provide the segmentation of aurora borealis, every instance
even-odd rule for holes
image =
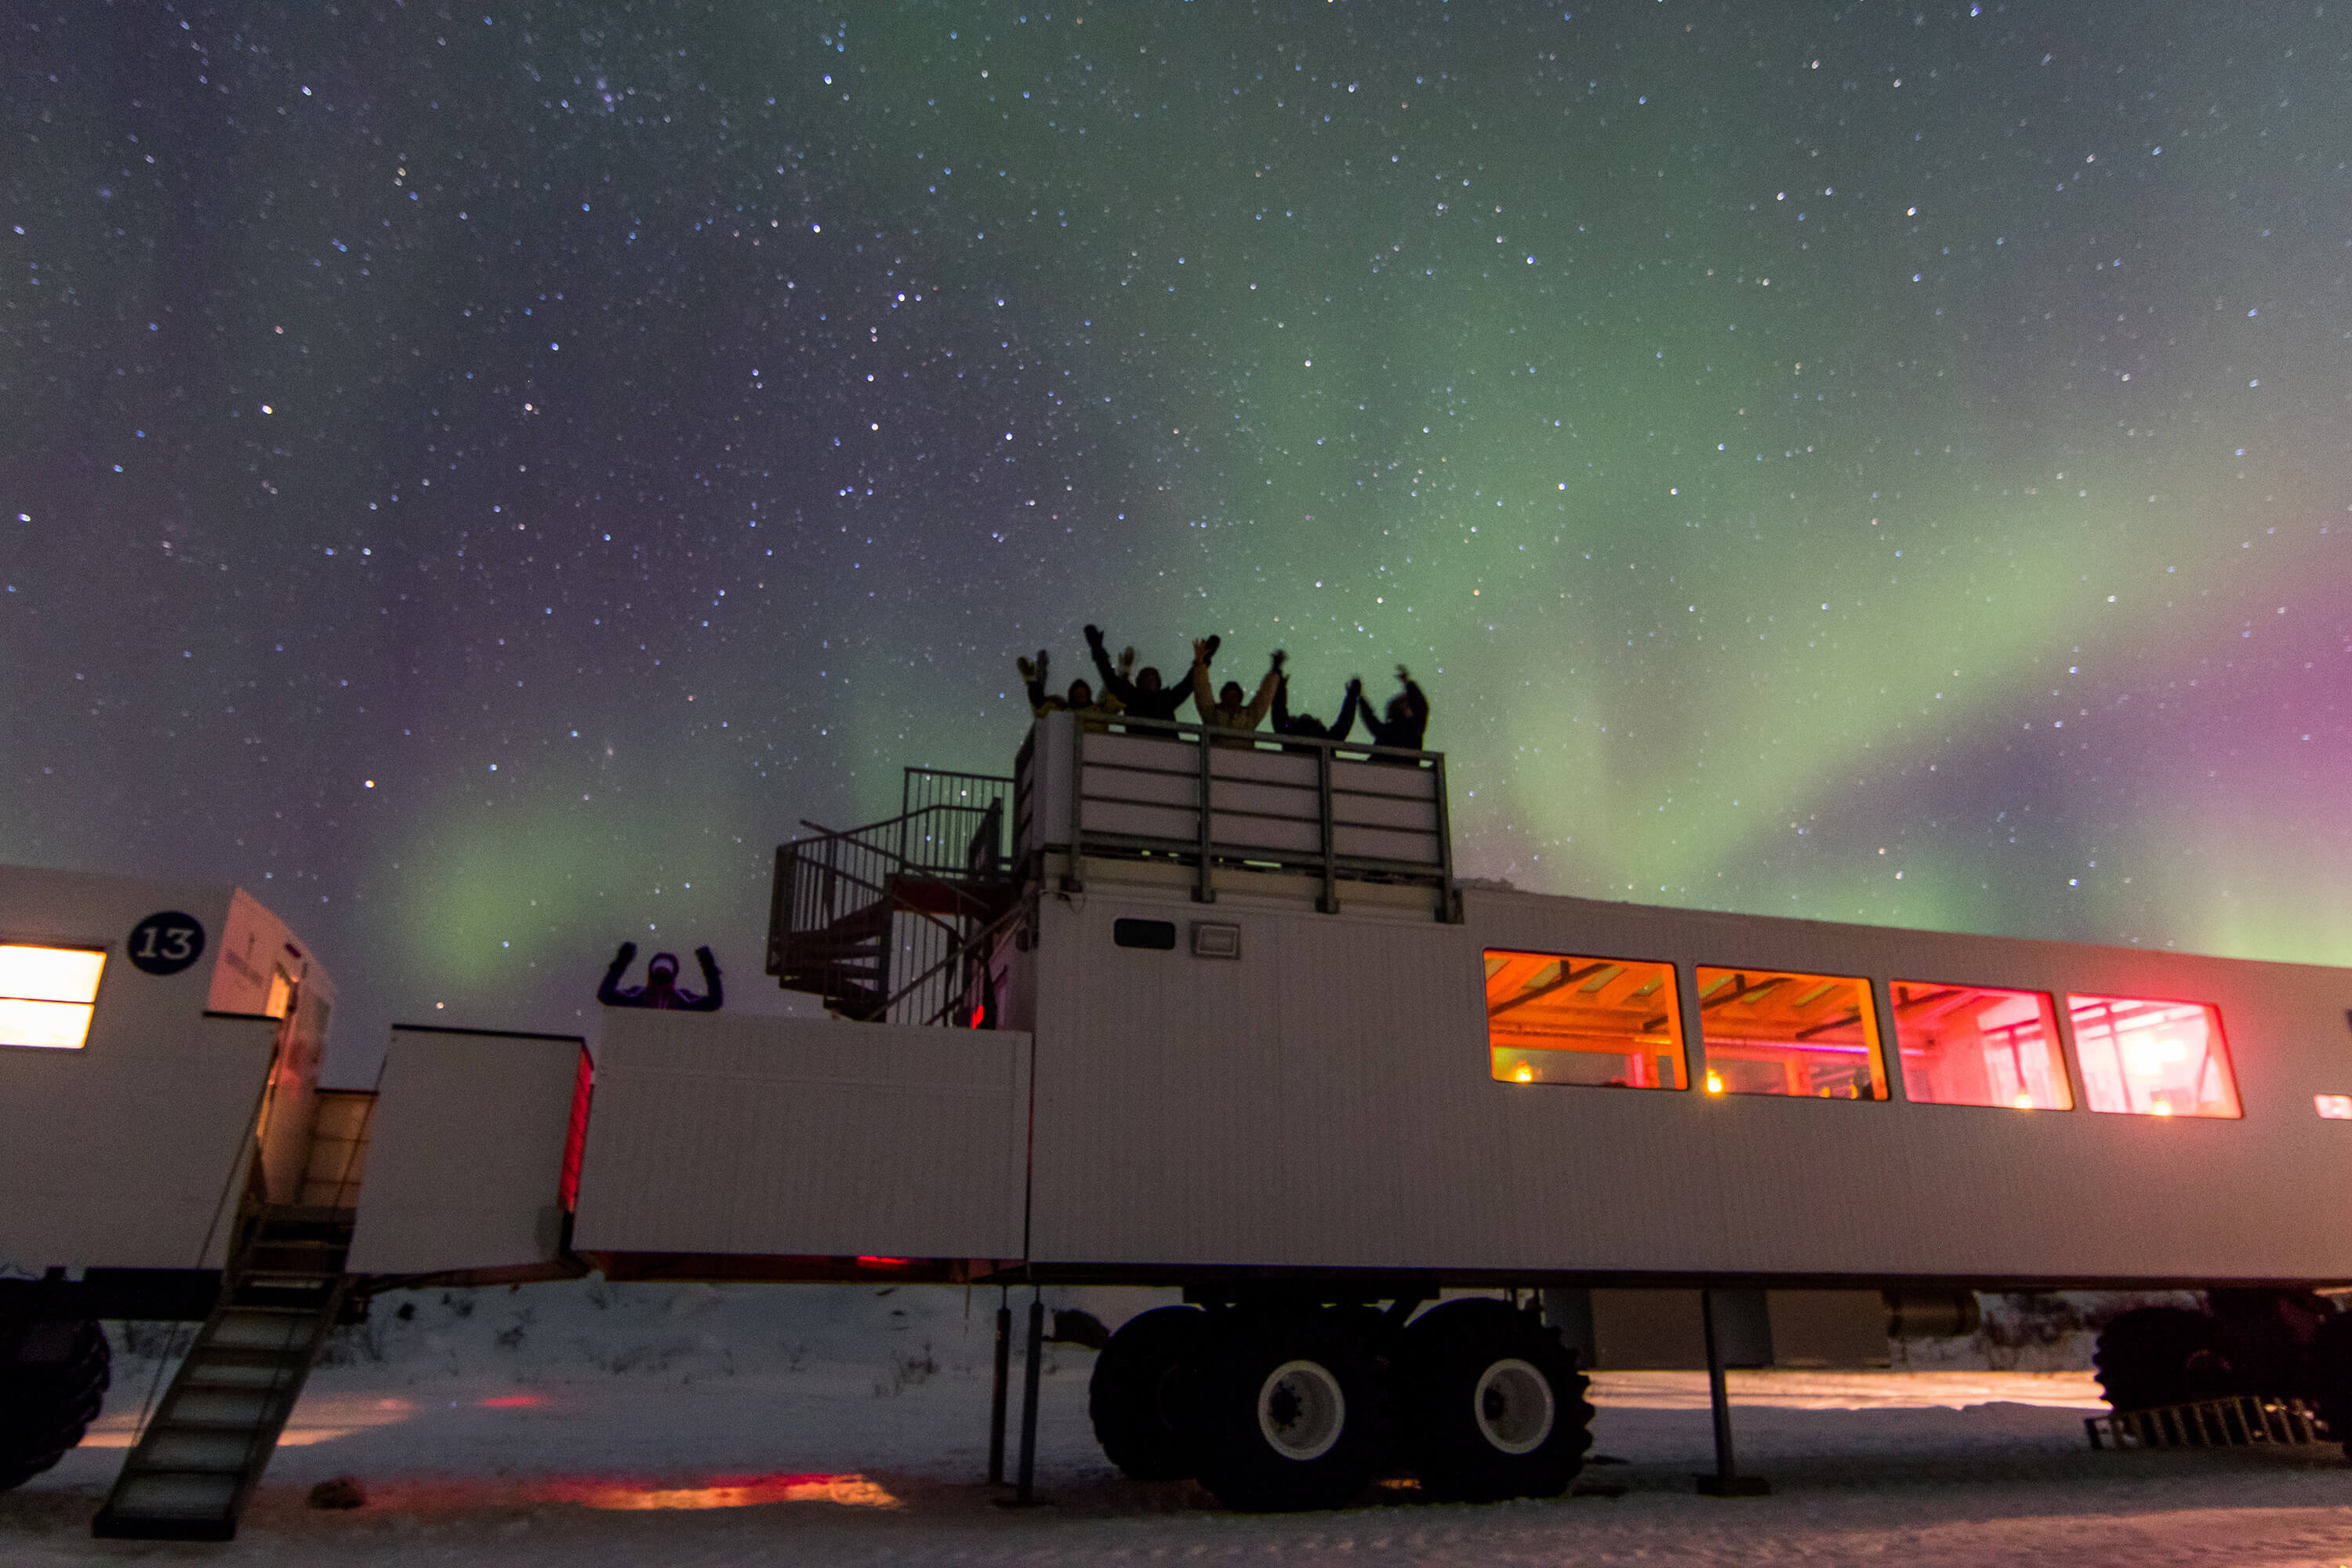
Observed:
[[[1005,772],[1028,719],[1011,659],[1044,644],[1076,675],[1089,619],[1165,667],[1211,630],[1240,679],[1287,647],[1297,705],[1328,717],[1350,673],[1381,694],[1401,659],[1431,690],[1464,870],[1553,892],[2349,963],[2352,392],[2352,21],[2341,5],[1224,5],[19,7],[9,19],[0,222],[0,859],[241,882],[311,937],[343,992],[330,1074],[363,1075],[392,1017],[575,1028],[614,943],[717,948],[735,1005],[777,1005],[758,972],[772,847],[804,818],[843,826],[895,811],[902,763]]]

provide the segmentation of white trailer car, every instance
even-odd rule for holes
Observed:
[[[1240,1508],[1335,1506],[1389,1467],[1450,1498],[1552,1494],[1569,1486],[1590,1443],[1581,1366],[1705,1364],[1717,1375],[1718,1490],[1734,1490],[1723,1366],[1885,1364],[1889,1337],[1962,1329],[1978,1290],[2175,1287],[2206,1291],[2209,1310],[2144,1310],[2116,1320],[2099,1352],[2110,1399],[2168,1422],[2263,1422],[2305,1400],[2338,1439],[2352,1431],[2352,1325],[2319,1291],[2352,1284],[2352,1233],[2301,1196],[2352,1177],[2352,1069],[2342,1065],[2352,971],[1637,906],[1461,884],[1453,874],[1441,755],[1055,715],[1036,725],[1008,778],[910,770],[899,816],[780,849],[768,968],[830,1005],[826,1020],[610,1011],[591,1073],[576,1038],[396,1028],[370,1123],[307,1162],[344,1184],[321,1211],[348,1227],[334,1291],[604,1271],[611,1279],[1124,1283],[1182,1287],[1188,1304],[1143,1314],[1112,1336],[1096,1368],[1091,1411],[1108,1456],[1137,1477],[1193,1477]],[[158,1419],[99,1522],[113,1534],[227,1531],[276,1431],[250,1435],[233,1480],[200,1484],[171,1465],[182,1433]],[[0,1250],[91,1289],[111,1211],[61,1198],[40,1250]],[[59,1091],[0,1048],[0,1115],[37,1121]],[[230,1259],[219,1300],[260,1289],[275,1255],[256,1232],[251,1268]],[[996,1477],[1001,1474],[1009,1315],[1000,1311]],[[121,917],[61,945],[118,951]],[[0,941],[42,936],[0,895]],[[19,1319],[53,1323],[102,1313],[96,1298]],[[1034,1352],[1021,1449],[1025,1490],[1034,1414]]]

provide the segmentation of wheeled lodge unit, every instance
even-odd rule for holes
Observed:
[[[2304,1196],[2352,1180],[2351,970],[1538,897],[1454,876],[1442,755],[1057,713],[1038,721],[1008,778],[909,769],[899,816],[785,844],[778,855],[768,972],[827,1003],[826,1019],[610,1011],[593,1063],[576,1037],[396,1027],[373,1095],[315,1090],[316,1037],[285,1022],[324,989],[313,965],[269,996],[143,973],[131,949],[153,910],[199,910],[229,949],[268,917],[247,898],[47,873],[0,872],[0,943],[98,956],[79,1002],[0,983],[0,1005],[82,1006],[86,1039],[0,1053],[0,1348],[52,1404],[1,1436],[0,1481],[22,1478],[91,1411],[89,1318],[203,1316],[205,1327],[97,1521],[102,1533],[217,1536],[230,1531],[327,1327],[383,1289],[604,1274],[611,1279],[1181,1286],[1187,1304],[1141,1314],[1111,1336],[1095,1369],[1090,1408],[1107,1453],[1135,1477],[1192,1477],[1239,1508],[1337,1506],[1391,1471],[1445,1498],[1558,1494],[1590,1444],[1582,1367],[1706,1365],[1716,1390],[1720,1489],[1736,1490],[1720,1373],[1725,1365],[1885,1365],[1889,1337],[1967,1331],[1976,1291],[2176,1288],[2206,1291],[2207,1311],[2141,1309],[2105,1331],[2100,1376],[2119,1410],[2242,1395],[2305,1399],[2338,1438],[2352,1434],[2352,1324],[2321,1291],[2352,1285],[2352,1234]],[[1029,1481],[1041,1309],[1032,1300],[1020,1472]],[[1000,1310],[993,1480],[1002,1475],[1010,1314]],[[274,921],[248,949],[307,957]]]

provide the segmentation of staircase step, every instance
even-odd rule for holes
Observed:
[[[239,1389],[215,1386],[205,1386],[184,1390],[165,1406],[165,1420],[173,1422],[185,1420],[216,1424],[245,1423],[249,1426],[261,1421],[284,1401],[279,1392],[273,1388]]]
[[[254,1431],[249,1425],[209,1424],[205,1430],[183,1430],[177,1422],[150,1435],[142,1475],[162,1472],[218,1474],[235,1478],[240,1475],[250,1456]]]

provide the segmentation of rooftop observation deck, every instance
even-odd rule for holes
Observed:
[[[816,993],[845,1017],[918,1023],[968,1023],[975,1012],[974,962],[1032,889],[1080,892],[1092,882],[1211,902],[1225,897],[1403,920],[1457,921],[1442,753],[1208,729],[1194,723],[1053,714],[1039,720],[1022,743],[1013,777],[908,768],[899,816],[851,830],[814,830],[779,847],[767,969],[785,988]]]
[[[1037,721],[1017,756],[1013,818],[1014,874],[1040,885],[1077,892],[1092,882],[1165,886],[1207,903],[1227,895],[1307,902],[1318,910],[1417,914],[1420,918],[1455,919],[1443,753],[1209,729],[1196,723],[1127,719],[1090,721],[1058,712]]]

